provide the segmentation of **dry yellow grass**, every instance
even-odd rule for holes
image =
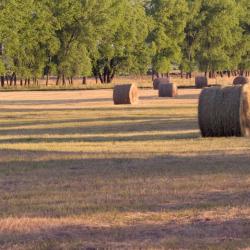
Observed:
[[[202,139],[198,130],[197,119],[197,107],[199,90],[180,90],[180,96],[173,99],[157,98],[157,91],[149,90],[141,90],[141,99],[139,104],[134,106],[113,106],[111,90],[96,90],[98,91],[32,92],[22,92],[0,93],[0,249],[75,249],[98,248],[126,249],[245,249],[250,246],[250,158],[249,154],[250,142],[248,138],[216,138]]]
[[[20,87],[18,83],[16,87],[10,86],[12,87],[5,86],[5,89],[0,88],[0,91],[11,90],[21,90],[25,89],[34,90],[61,90],[74,89],[78,90],[78,89],[82,90],[89,89],[87,90],[94,89],[94,90],[101,89],[108,89],[112,88],[117,84],[125,84],[129,83],[136,84],[140,88],[153,88],[152,77],[143,75],[141,76],[130,76],[116,77],[111,84],[101,84],[99,81],[97,84],[95,78],[89,78],[86,85],[82,84],[82,78],[76,78],[73,85],[67,84],[63,86],[62,85],[56,86],[56,79],[51,78],[47,87],[45,80],[41,79],[39,81],[39,86],[33,85],[32,83],[29,87],[21,86]],[[189,79],[183,78],[177,77],[171,77],[171,82],[176,84],[179,87],[195,87],[195,77]],[[209,79],[208,82],[211,85],[219,84],[222,85],[232,85],[235,77],[222,77],[224,78],[219,77]]]

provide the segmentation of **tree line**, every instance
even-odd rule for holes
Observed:
[[[0,70],[1,86],[10,85],[16,85],[18,80],[21,85],[38,84],[38,79],[44,76],[47,85],[51,76],[56,76],[56,84],[73,84],[74,77],[83,76],[83,84],[88,76],[93,76],[102,83],[110,83],[117,74],[144,74],[150,70],[152,74],[158,76],[168,74],[174,69],[179,69],[182,74],[191,77],[193,71],[201,71],[211,77],[218,73],[222,76],[234,74],[249,75],[250,65],[250,0],[244,0],[52,0],[0,0]]]

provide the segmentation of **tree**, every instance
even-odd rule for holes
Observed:
[[[54,33],[54,29],[52,21],[52,16],[43,1],[23,0],[25,1],[17,0],[11,0],[6,2],[1,11],[0,18],[2,24],[0,41],[4,46],[5,67],[8,73],[12,75],[11,80],[16,81],[17,76],[25,79],[30,82],[30,78],[33,77],[35,82],[37,78],[42,75],[47,57],[47,53],[52,53],[57,50],[57,40]]]
[[[240,0],[238,1],[237,1],[240,8],[240,25],[243,31],[242,38],[242,39],[237,49],[238,51],[240,48],[241,53],[240,54],[240,61],[238,67],[240,70],[241,75],[245,72],[247,76],[249,76],[250,66],[250,2],[247,0]]]
[[[239,53],[234,53],[236,47],[240,42],[242,38],[242,31],[239,25],[239,8],[234,0],[210,0],[206,1],[202,0],[200,6],[200,8],[195,18],[199,17],[193,29],[197,31],[195,36],[196,38],[193,44],[195,48],[195,57],[200,70],[202,71],[209,72],[213,75],[216,71],[229,70],[234,69],[238,63],[239,57]]]
[[[130,1],[124,0],[116,3],[111,13],[109,13],[111,20],[109,24],[108,31],[102,39],[97,48],[97,53],[92,57],[94,66],[93,71],[96,77],[99,78],[102,83],[110,83],[118,72],[127,73],[139,73],[146,72],[150,64],[150,50],[146,41],[149,31],[148,17],[147,17],[142,3],[129,0]]]
[[[89,74],[90,55],[93,55],[97,53],[97,48],[101,41],[104,34],[108,34],[108,27],[111,19],[110,16],[110,11],[120,2],[117,0],[87,0],[83,1],[67,0],[59,0],[55,1],[51,1],[49,5],[54,17],[56,21],[56,36],[59,41],[59,49],[52,60],[56,64],[58,78],[57,79],[57,85],[61,80],[65,85],[65,77],[76,73],[81,72],[85,74]],[[79,64],[80,60],[83,62]]]
[[[185,38],[182,45],[182,57],[180,65],[181,74],[183,74],[183,72],[187,72],[187,77],[191,77],[194,70],[197,69],[197,63],[195,59],[196,51],[199,45],[198,38],[199,30],[202,17],[200,14],[201,5],[201,1],[199,0],[188,0],[188,4],[189,14],[187,18],[187,22],[184,30],[185,36]]]
[[[148,14],[153,18],[154,23],[154,27],[149,37],[149,41],[151,42],[154,54],[152,61],[153,70],[158,74],[169,73],[173,65],[179,63],[182,57],[181,49],[184,38],[184,29],[186,25],[186,18],[188,13],[188,9],[187,2],[184,0],[175,1],[177,0],[152,0],[147,2],[146,6]]]

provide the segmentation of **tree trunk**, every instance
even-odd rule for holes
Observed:
[[[61,77],[60,74],[58,74],[56,82],[56,86],[58,86],[60,82]]]
[[[15,73],[13,73],[14,86],[17,86],[17,77]]]
[[[5,77],[3,76],[1,76],[1,87],[4,87],[5,81]]]
[[[102,75],[99,73],[98,75],[101,82],[103,85],[104,81]]]
[[[107,78],[107,83],[111,83],[110,71],[109,73],[108,71]]]
[[[6,80],[8,86],[9,84],[9,76],[7,74],[5,78]]]
[[[84,77],[82,79],[82,84],[85,85],[87,84],[87,79],[88,78]]]
[[[48,86],[49,82],[49,74],[47,72],[46,77],[46,86]]]
[[[63,73],[62,77],[62,81],[63,85],[66,85],[65,76]]]
[[[13,76],[10,76],[10,86],[12,86],[13,82]]]
[[[64,73],[62,76],[62,85],[65,85],[66,84],[65,79]]]

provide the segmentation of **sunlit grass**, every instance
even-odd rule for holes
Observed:
[[[158,99],[155,91],[141,91],[142,98],[140,104],[133,107],[125,106],[112,106],[111,91],[68,92],[29,93],[0,93],[2,111],[0,117],[0,249],[80,249],[88,247],[125,248],[193,248],[232,249],[249,246],[250,230],[250,196],[249,192],[250,184],[250,140],[246,138],[218,138],[204,139],[200,137],[197,120],[197,104],[198,90],[182,90],[178,99]],[[59,99],[60,107],[56,106]]]

